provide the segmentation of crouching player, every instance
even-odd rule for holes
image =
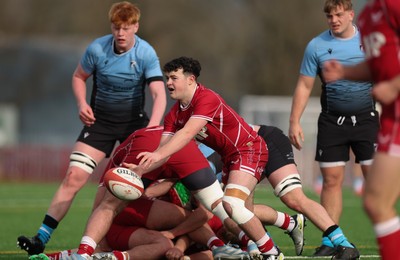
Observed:
[[[222,220],[228,219],[228,216],[223,207],[222,202],[223,192],[218,181],[209,166],[207,161],[199,150],[195,142],[192,141],[179,152],[173,155],[150,168],[143,179],[146,188],[150,181],[158,179],[161,173],[165,176],[169,174],[177,174],[177,176],[170,176],[179,178],[182,182],[194,195],[198,201]],[[120,212],[126,205],[126,203],[116,198],[109,192],[103,188],[104,196],[98,196],[97,201],[101,201],[92,213],[89,219],[77,253],[73,256],[77,259],[90,259],[97,245],[106,234],[116,213]],[[164,127],[153,127],[137,130],[115,150],[107,168],[117,167],[124,163],[129,163],[138,164],[139,160],[135,157],[142,151],[152,151],[158,147]],[[227,245],[222,245],[213,248],[213,256],[217,259],[227,257],[230,259],[249,259],[248,253],[236,248],[231,247]],[[144,172],[137,172],[141,176]]]
[[[191,256],[191,260],[200,259],[213,259],[212,250],[216,247],[220,247],[224,246],[224,242],[216,236],[207,224],[208,218],[207,211],[203,208],[199,208],[200,210],[191,211],[170,202],[158,199],[148,199],[145,192],[143,197],[130,202],[114,219],[112,224],[100,246],[95,250],[98,252],[87,258],[97,260],[101,259],[116,260],[141,259],[175,259],[175,255],[184,256],[184,252],[188,245],[181,245],[186,237],[179,238],[174,246],[171,240],[187,234],[187,241],[194,241],[206,248]],[[30,257],[30,260],[65,260],[74,259],[70,252],[75,250],[66,250],[57,253],[34,255]]]

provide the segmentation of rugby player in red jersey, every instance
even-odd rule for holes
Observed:
[[[205,144],[220,154],[224,165],[223,174],[225,174],[226,183],[224,195],[222,200],[224,208],[232,219],[238,224],[243,231],[240,239],[255,241],[264,259],[284,259],[283,255],[264,229],[260,221],[251,210],[252,206],[252,194],[260,178],[268,159],[268,151],[265,142],[240,115],[231,108],[220,96],[197,81],[200,74],[201,66],[197,60],[187,57],[180,57],[169,62],[163,67],[166,78],[166,82],[171,98],[177,101],[166,116],[164,120],[164,132],[159,147],[153,152],[144,152],[139,154],[140,162],[140,167],[147,168],[166,159],[177,152],[193,139]],[[214,214],[218,215],[219,208],[213,205],[212,209]]]
[[[152,182],[160,178],[178,178],[208,210],[212,211],[212,207],[218,207],[222,210],[214,213],[221,219],[229,218],[227,214],[223,209],[222,202],[213,204],[218,199],[222,198],[223,192],[215,175],[208,162],[199,149],[193,139],[185,147],[165,160],[161,161],[148,170],[142,178],[145,188]],[[116,198],[108,191],[104,187],[100,187],[96,198],[95,209],[90,216],[77,253],[73,254],[74,259],[90,259],[96,248],[108,231],[116,214],[124,209],[127,203]],[[131,134],[121,145],[117,147],[110,160],[106,170],[113,167],[130,164],[138,164],[139,160],[136,158],[140,152],[147,151],[152,151],[157,148],[164,128],[160,126],[140,129]],[[223,244],[221,244],[211,246],[213,257],[217,259],[227,257],[231,259],[249,259],[248,253],[236,248]],[[145,172],[136,172],[141,176]]]

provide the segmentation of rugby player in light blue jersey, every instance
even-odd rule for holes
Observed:
[[[322,81],[321,105],[322,109],[318,121],[318,129],[316,153],[315,160],[319,162],[323,178],[323,182],[321,194],[321,203],[335,223],[339,224],[340,217],[342,210],[342,188],[346,163],[349,159],[350,148],[355,156],[355,162],[360,164],[363,171],[364,177],[372,162],[372,158],[375,150],[377,133],[379,129],[379,120],[374,101],[370,94],[372,86],[371,82],[359,82],[342,80],[326,83],[321,74],[324,62],[334,59],[343,64],[347,65],[356,64],[364,60],[364,55],[358,29],[353,23],[354,15],[351,0],[326,0],[324,7],[329,29],[311,40],[306,48],[301,66],[300,73],[294,94],[290,119],[289,137],[292,143],[297,149],[301,149],[304,136],[300,120],[314,85],[315,79],[318,75]],[[324,234],[321,246],[317,248],[314,256],[320,256],[335,255],[335,259],[347,259],[358,253],[350,247],[339,252]]]
[[[18,236],[18,245],[30,255],[38,254],[44,251],[46,243],[50,240],[50,236],[67,213],[77,192],[84,186],[97,165],[106,157],[110,155],[117,141],[122,142],[134,131],[143,127],[160,125],[166,106],[166,96],[162,73],[157,55],[151,45],[136,35],[139,27],[140,11],[136,6],[128,2],[114,3],[109,12],[112,34],[97,39],[90,44],[77,67],[72,78],[72,86],[79,112],[79,117],[84,125],[71,154],[69,167],[66,176],[55,194],[37,234],[33,237]],[[153,104],[150,119],[144,110],[145,94],[145,87],[148,86],[153,100]],[[89,105],[86,99],[86,80],[92,76],[93,82],[93,87]],[[103,194],[98,194],[96,200],[100,200]]]

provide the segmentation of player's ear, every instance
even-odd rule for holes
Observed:
[[[352,20],[353,22],[355,15],[354,10],[350,10],[351,21]]]
[[[187,77],[189,85],[194,84],[192,83],[196,83],[196,79],[195,75],[191,74],[190,74],[188,78]]]
[[[134,23],[134,33],[136,34],[139,29],[139,23],[138,21],[135,25]]]

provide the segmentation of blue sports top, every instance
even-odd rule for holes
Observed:
[[[334,59],[345,65],[350,65],[359,63],[364,60],[364,55],[358,30],[352,38],[346,39],[335,38],[328,29],[316,37],[309,42],[306,48],[300,70],[300,74],[307,76],[314,77],[319,76],[322,82],[321,105],[323,112],[339,115],[355,115],[373,110],[375,109],[375,103],[370,93],[372,86],[371,82],[360,82],[344,80],[340,80],[327,84],[323,80],[321,72],[322,68],[324,62]]]
[[[93,75],[93,87],[90,103],[95,115],[96,119],[103,122],[116,123],[131,123],[140,118],[146,116],[144,111],[145,95],[145,85],[154,80],[163,80],[163,76],[157,54],[151,45],[146,41],[135,35],[135,44],[130,50],[121,54],[114,53],[114,40],[111,34],[99,38],[95,40],[89,45],[80,62],[83,69],[86,73]]]

